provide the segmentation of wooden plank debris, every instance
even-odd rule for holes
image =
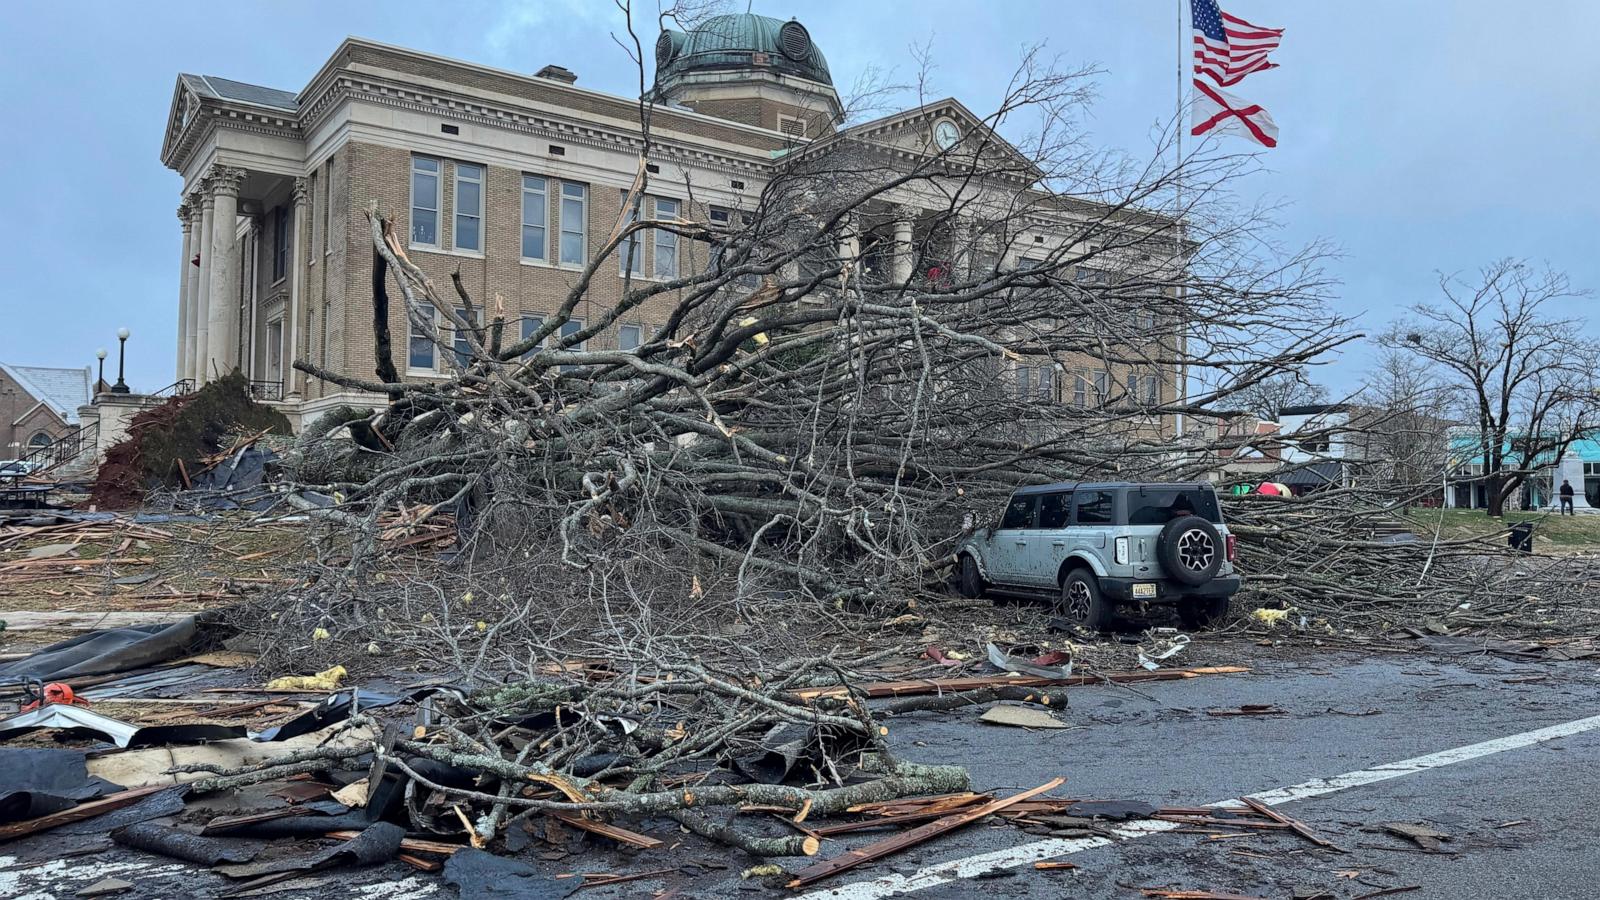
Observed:
[[[611,824],[577,814],[557,811],[546,814],[550,817],[584,831],[610,838],[637,848],[647,850],[658,848],[663,845],[663,841]]]
[[[1347,853],[1348,851],[1329,840],[1322,837],[1303,823],[1279,812],[1267,805],[1251,797],[1240,798],[1248,806],[1260,814],[1285,825],[1304,838],[1319,846],[1342,853]]]
[[[0,843],[35,834],[65,825],[82,821],[129,806],[146,796],[171,787],[171,785],[164,784],[132,789],[112,794],[79,805],[69,809],[32,819],[0,826]]]
[[[792,888],[806,885],[873,860],[881,858],[919,844],[1060,786],[1066,779],[1058,777],[1042,785],[1006,798],[991,801],[980,806],[957,812],[911,830],[845,853],[797,872],[787,886]]]

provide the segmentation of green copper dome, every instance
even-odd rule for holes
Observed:
[[[803,26],[796,20],[784,21],[754,14],[714,16],[688,33],[664,29],[656,44],[657,82],[699,71],[747,68],[757,64],[753,54],[766,54],[765,68],[832,86],[827,63]]]

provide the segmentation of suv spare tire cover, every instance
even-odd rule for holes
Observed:
[[[1163,528],[1158,539],[1157,555],[1166,575],[1186,585],[1197,586],[1207,583],[1216,575],[1223,561],[1224,547],[1217,529],[1209,522],[1199,516],[1187,515],[1170,521]]]

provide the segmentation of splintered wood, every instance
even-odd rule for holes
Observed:
[[[1038,787],[1008,797],[958,811],[906,832],[889,837],[864,847],[847,851],[839,856],[816,864],[798,872],[788,884],[791,888],[806,885],[873,860],[896,853],[973,822],[1060,786],[1065,779],[1058,777]]]

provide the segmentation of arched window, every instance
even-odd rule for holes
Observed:
[[[41,448],[50,446],[53,442],[51,437],[46,433],[41,431],[33,435],[28,442],[28,446],[32,448]]]

